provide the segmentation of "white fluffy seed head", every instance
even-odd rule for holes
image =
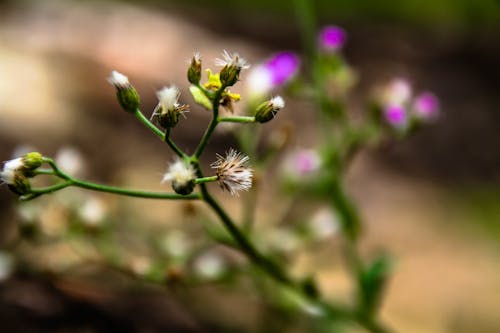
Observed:
[[[0,180],[4,183],[11,185],[15,184],[15,180],[18,170],[24,167],[24,161],[22,157],[18,157],[20,158],[13,159],[5,162],[4,163],[1,173],[0,171]]]
[[[127,76],[115,70],[113,70],[108,78],[108,82],[117,88],[125,88],[129,86],[130,86],[130,84]]]
[[[159,101],[159,104],[163,110],[172,110],[178,107],[178,100],[180,96],[180,92],[178,88],[174,85],[169,86],[171,87],[164,87],[157,92],[157,96]]]
[[[231,148],[226,154],[226,156],[217,155],[218,159],[210,166],[217,170],[218,181],[221,188],[229,192],[233,195],[238,195],[238,192],[242,190],[247,191],[251,188],[252,184],[253,170],[246,166],[249,160],[248,156],[242,154]]]
[[[166,182],[170,182],[178,184],[180,186],[185,186],[196,178],[195,170],[191,164],[188,164],[179,158],[177,158],[169,167],[167,171],[163,176],[162,183]]]

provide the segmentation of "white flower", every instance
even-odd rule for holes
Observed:
[[[119,72],[115,70],[113,70],[108,78],[108,82],[117,88],[119,88],[124,89],[129,87],[130,85],[128,78],[128,77]]]
[[[84,224],[93,227],[98,226],[102,222],[106,215],[106,207],[102,201],[94,197],[86,200],[84,204],[78,209],[78,214]]]
[[[195,170],[191,164],[185,163],[181,158],[177,158],[169,167],[167,172],[163,175],[162,183],[167,182],[171,182],[181,187],[188,185],[192,181],[196,178]]]
[[[314,238],[319,240],[327,238],[335,234],[339,230],[340,226],[340,222],[338,217],[336,213],[329,209],[325,208],[320,210],[314,215],[310,221],[309,228],[311,233]]]
[[[275,113],[283,108],[284,108],[285,104],[284,99],[280,96],[276,96],[272,98],[271,99],[269,102],[274,111]]]
[[[249,94],[254,98],[264,95],[270,91],[273,87],[272,78],[272,74],[270,70],[263,66],[257,66],[259,67],[254,67],[251,71],[247,76],[246,80],[246,89]]]
[[[24,159],[21,157],[14,159],[4,162],[4,164],[1,172],[0,173],[0,180],[4,183],[11,185],[14,185],[16,176],[19,170],[20,169],[24,167]]]
[[[247,60],[241,57],[240,57],[238,53],[235,53],[231,54],[225,50],[224,49],[223,55],[222,53],[223,58],[218,58],[215,60],[215,64],[220,67],[231,66],[236,68],[239,70],[244,69],[248,69],[250,66],[247,61]]]
[[[237,192],[242,190],[246,191],[251,188],[252,182],[253,170],[245,166],[249,160],[248,156],[242,154],[231,148],[226,154],[226,157],[217,154],[218,159],[210,166],[217,170],[218,181],[221,188],[228,191],[233,195],[237,195]]]
[[[169,87],[164,87],[156,93],[159,101],[159,104],[163,110],[167,111],[168,110],[173,110],[179,106],[178,101],[178,100],[180,96],[180,92],[179,90],[176,86],[172,85]]]
[[[59,168],[63,170],[72,175],[78,175],[83,171],[84,167],[84,159],[80,151],[72,147],[64,147],[59,150],[56,155],[55,160]]]
[[[179,230],[173,230],[162,237],[160,241],[160,245],[162,250],[167,254],[173,257],[179,258],[187,256],[190,252],[191,248],[191,244],[189,239],[187,235],[183,231]]]
[[[226,264],[221,256],[213,252],[207,252],[198,257],[194,262],[194,269],[197,275],[203,278],[212,280],[221,277],[226,271]]]
[[[403,78],[394,78],[385,88],[384,95],[383,93],[384,104],[389,105],[402,105],[406,103],[411,97],[412,93],[412,88],[410,82]]]

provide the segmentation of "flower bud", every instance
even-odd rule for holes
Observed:
[[[124,75],[114,70],[113,70],[109,78],[108,77],[108,82],[114,86],[117,90],[117,98],[120,104],[125,111],[133,113],[139,108],[140,103],[140,99],[138,94],[134,87],[130,84],[128,78]]]
[[[194,181],[196,178],[195,170],[191,164],[187,163],[181,159],[177,159],[176,161],[169,166],[168,171],[164,174],[162,182],[166,182],[170,181],[172,185],[173,190],[177,193],[182,195],[186,195],[191,193],[194,189],[195,185]]]
[[[31,185],[29,179],[25,176],[23,174],[17,173],[15,175],[12,183],[7,183],[10,190],[16,194],[21,195],[23,195],[31,193]]]
[[[220,80],[223,86],[227,87],[234,85],[238,81],[240,73],[242,69],[246,69],[250,67],[245,59],[240,57],[238,53],[231,54],[224,50],[223,59],[216,59],[216,65],[223,67],[220,73]]]
[[[195,85],[199,84],[201,77],[201,60],[200,55],[199,53],[195,53],[191,61],[191,63],[188,69],[187,75],[188,79],[189,82]]]
[[[180,91],[177,87],[173,85],[169,87],[164,87],[156,93],[159,100],[159,102],[153,113],[152,118],[156,118],[160,126],[165,129],[172,128],[176,126],[180,119],[180,115],[188,111],[188,106],[179,104],[178,100],[180,95]]]
[[[31,152],[26,154],[22,157],[24,169],[31,171],[32,171],[38,168],[42,165],[43,161],[43,157],[40,153],[36,152]]]
[[[256,112],[255,116],[255,120],[258,122],[263,123],[267,122],[273,119],[278,111],[282,109],[285,105],[283,98],[279,96],[277,96],[259,105]]]

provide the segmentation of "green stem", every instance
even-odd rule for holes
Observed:
[[[186,195],[182,195],[174,193],[156,192],[137,190],[124,189],[119,187],[110,186],[104,185],[73,179],[73,183],[72,185],[83,188],[96,191],[112,193],[126,196],[146,198],[157,199],[182,200],[190,200],[201,199],[201,195],[197,193],[194,193]]]
[[[218,180],[218,176],[211,176],[207,177],[204,177],[195,179],[194,182],[196,184],[206,183],[209,182],[213,182]]]
[[[173,141],[170,137],[170,129],[167,129],[164,136],[164,140],[177,155],[182,158],[187,158],[187,156]]]
[[[201,155],[218,123],[218,116],[220,101],[222,94],[227,86],[222,85],[216,92],[212,101],[213,105],[213,113],[212,118],[200,141],[198,146],[192,156],[192,159],[198,159]]]
[[[59,190],[63,189],[74,184],[72,180],[68,180],[64,182],[63,182],[50,186],[42,188],[35,188],[31,190],[31,194],[38,195],[52,193]]]
[[[161,130],[157,127],[148,119],[143,115],[139,109],[137,109],[134,113],[134,114],[139,121],[140,121],[147,127],[157,136],[163,141],[165,141],[165,135],[162,130]]]
[[[253,116],[230,116],[228,117],[218,117],[218,122],[225,122],[244,123],[254,123],[255,121],[255,117]]]
[[[224,225],[227,230],[238,244],[242,252],[258,267],[267,273],[278,282],[288,286],[294,286],[294,282],[285,274],[281,268],[267,258],[260,254],[251,242],[239,229],[223,209],[211,195],[208,191],[205,184],[201,184],[201,189],[202,199],[213,209]]]

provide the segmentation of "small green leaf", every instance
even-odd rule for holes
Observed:
[[[192,95],[195,102],[200,105],[204,107],[208,110],[212,110],[213,106],[212,107],[212,103],[210,100],[201,89],[193,85],[191,85],[189,89]]]

